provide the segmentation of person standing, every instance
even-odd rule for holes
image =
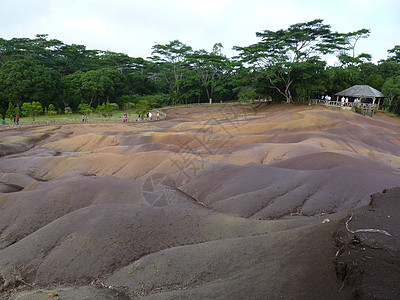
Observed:
[[[20,119],[18,115],[16,117],[16,124],[19,125],[19,119]]]

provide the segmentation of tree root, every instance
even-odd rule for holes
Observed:
[[[348,226],[348,223],[352,220],[353,216],[353,213],[348,220],[346,222],[346,228],[349,232],[354,234],[355,233],[364,232],[375,233],[379,233],[383,234],[387,236],[392,236],[387,231],[379,229],[364,229],[350,230]]]

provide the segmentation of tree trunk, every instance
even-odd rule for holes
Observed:
[[[293,81],[293,80],[290,79],[290,74],[286,80],[281,74],[281,78],[284,83],[285,87],[285,91],[282,91],[279,87],[274,84],[271,77],[268,77],[269,80],[272,87],[278,91],[279,93],[285,97],[287,105],[292,103],[292,96],[290,91],[290,87]]]

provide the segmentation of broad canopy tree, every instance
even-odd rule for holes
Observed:
[[[371,55],[362,53],[356,57],[356,46],[359,40],[363,38],[368,38],[370,34],[370,29],[361,29],[356,31],[347,33],[342,35],[344,39],[344,44],[342,48],[338,57],[342,65],[346,66],[353,65],[357,65],[371,61]]]
[[[306,67],[310,72],[310,68],[317,63],[318,70],[321,64],[326,64],[321,59],[321,55],[331,54],[341,48],[344,43],[344,39],[340,34],[332,32],[329,25],[325,25],[321,19],[318,19],[308,22],[291,25],[288,29],[283,29],[276,31],[267,30],[255,33],[262,41],[246,47],[234,47],[234,49],[240,52],[238,57],[246,64],[250,65],[255,71],[262,72],[271,87],[279,92],[285,98],[287,103],[293,102],[293,92],[292,85],[299,78],[295,77],[302,74],[301,70]]]
[[[19,107],[25,102],[30,100],[39,101],[46,105],[55,98],[58,93],[59,79],[55,73],[50,69],[34,63],[28,60],[22,59],[24,60],[8,60],[0,69],[0,100],[5,103],[12,102]]]
[[[233,72],[234,68],[230,59],[222,54],[223,47],[220,43],[216,43],[213,48],[212,53],[205,50],[194,51],[191,47],[184,44],[177,39],[165,45],[156,44],[153,48],[153,55],[151,58],[155,64],[157,69],[153,74],[167,82],[169,92],[176,105],[179,101],[187,103],[193,102],[195,98],[198,102],[202,99],[207,101],[217,93],[221,95],[225,93],[227,79]]]
[[[221,50],[223,47],[221,43],[215,44],[211,53],[204,50],[196,51],[187,58],[190,66],[193,71],[195,80],[200,83],[201,88],[205,94],[207,101],[213,98],[215,93],[219,92],[223,94],[223,90],[229,76],[232,76],[234,71],[234,66],[230,60],[222,54]]]
[[[124,93],[125,82],[124,77],[119,71],[114,68],[102,68],[100,69],[84,72],[79,71],[66,76],[61,79],[64,91],[63,97],[64,105],[76,108],[81,101],[91,106],[96,106],[104,102],[110,102],[110,99],[115,99],[119,96]]]
[[[188,55],[192,53],[192,47],[188,46],[184,44],[178,40],[175,40],[165,45],[157,44],[152,47],[153,50],[151,59],[158,67],[159,71],[156,75],[161,76],[167,83],[171,94],[176,104],[178,102],[181,95],[181,82],[187,70],[186,65],[186,59]]]

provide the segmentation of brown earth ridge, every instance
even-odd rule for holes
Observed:
[[[371,117],[315,106],[297,106],[254,104],[223,104],[163,109],[167,116],[166,120],[149,122],[67,124],[0,131],[0,299],[298,299],[400,299],[400,119],[379,113]]]

